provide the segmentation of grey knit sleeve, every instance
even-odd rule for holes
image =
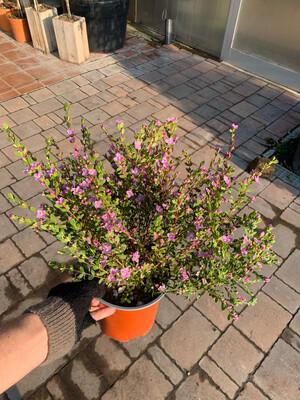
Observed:
[[[63,356],[69,352],[75,343],[76,339],[76,322],[74,313],[70,305],[58,297],[53,296],[38,304],[30,307],[24,313],[33,313],[39,316],[46,328],[48,333],[48,354],[46,359],[43,364],[51,362]]]

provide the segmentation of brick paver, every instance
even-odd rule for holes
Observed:
[[[171,381],[174,385],[178,384],[182,379],[183,378],[183,374],[181,371],[167,355],[157,346],[152,346],[149,350],[148,352],[153,361],[159,368]]]
[[[239,317],[239,320],[234,325],[240,330],[252,341],[264,351],[268,351],[280,335],[286,325],[287,325],[291,318],[291,314],[289,313],[263,293],[259,293],[257,297],[257,303],[255,307],[246,307]]]
[[[230,324],[230,321],[228,321],[226,313],[222,312],[220,304],[213,301],[212,300],[207,293],[205,293],[194,304],[197,309],[201,311],[203,315],[204,315],[216,326],[222,331]]]
[[[181,316],[173,325],[161,338],[161,344],[165,351],[173,358],[174,358],[178,365],[188,370],[200,359],[204,352],[206,352],[209,346],[216,340],[219,335],[218,331],[211,323],[192,307]],[[196,331],[198,335],[194,335]]]
[[[299,307],[300,301],[300,294],[287,285],[275,276],[273,276],[268,284],[264,286],[263,291],[280,304],[287,310],[291,313],[295,313]]]
[[[261,194],[261,197],[266,200],[271,204],[283,210],[295,199],[299,191],[290,185],[278,179],[277,179],[269,185]]]
[[[24,260],[24,258],[18,249],[13,243],[10,238],[9,239],[5,241],[0,243],[0,273],[2,274],[6,272],[13,267],[18,265],[18,264]]]
[[[291,329],[293,329],[299,336],[300,332],[300,309],[290,324]]]
[[[115,385],[110,389],[106,393],[102,398],[105,400],[114,400],[118,398],[129,398],[133,400],[137,400],[149,397],[154,400],[160,400],[167,397],[168,394],[173,388],[171,384],[164,376],[154,365],[153,363],[144,356],[142,356],[139,360],[134,363],[129,370],[127,375],[122,379],[117,381]],[[137,384],[137,382],[141,382],[143,384]]]
[[[262,230],[269,222],[275,226],[276,243],[273,248],[279,257],[279,266],[265,266],[261,272],[270,278],[270,283],[254,283],[250,289],[259,295],[256,307],[239,307],[239,321],[227,321],[227,315],[206,293],[197,300],[194,295],[189,302],[181,296],[168,294],[161,302],[155,324],[147,335],[126,343],[119,343],[105,337],[96,324],[85,331],[82,339],[66,357],[47,366],[41,366],[19,382],[17,387],[23,400],[124,399],[194,400],[198,399],[235,400],[296,399],[299,393],[300,300],[299,261],[300,257],[299,240],[300,199],[298,190],[276,178],[252,185],[256,201],[247,208],[257,210],[263,217]],[[14,133],[32,150],[41,156],[45,138],[51,135],[58,141],[66,156],[72,150],[63,125],[63,104],[68,100],[74,129],[79,129],[81,117],[86,118],[97,151],[106,153],[108,145],[99,127],[104,122],[111,132],[116,132],[115,120],[124,119],[128,140],[133,140],[133,132],[153,119],[164,121],[169,117],[177,117],[179,123],[177,156],[184,147],[196,165],[203,160],[209,164],[217,145],[225,150],[230,138],[228,130],[232,123],[238,124],[234,156],[231,162],[237,173],[244,177],[249,160],[263,153],[268,146],[265,140],[270,137],[277,141],[300,123],[300,96],[235,68],[191,53],[183,49],[174,51],[174,46],[153,48],[143,39],[129,35],[124,48],[112,54],[91,54],[90,60],[79,66],[60,61],[56,56],[43,54],[28,44],[17,43],[8,35],[0,32],[0,134],[3,122],[8,123]],[[49,268],[46,261],[54,258],[71,262],[70,257],[60,257],[56,254],[60,246],[48,233],[36,234],[8,218],[9,213],[33,215],[7,199],[7,193],[13,192],[37,208],[43,201],[41,185],[23,174],[24,167],[2,133],[0,139],[0,318],[2,322],[21,314],[28,307],[46,297],[51,286],[68,278]]]
[[[232,325],[228,329],[220,338],[208,353],[208,354],[216,363],[222,369],[230,376],[233,381],[240,385],[246,381],[249,375],[255,368],[263,358],[263,353],[259,350],[236,329]]]
[[[238,389],[238,387],[217,365],[217,364],[208,357],[204,357],[199,363],[199,365],[213,380],[221,389],[224,393],[225,393],[232,399],[235,395]]]
[[[276,275],[286,283],[292,287],[299,293],[300,293],[300,285],[299,264],[300,251],[299,249],[295,249],[294,251],[287,259],[280,268]]]
[[[276,253],[280,256],[284,258],[288,256],[293,249],[295,248],[297,235],[293,230],[281,224],[277,224],[279,225],[276,225],[276,236],[277,240],[274,245],[273,248]]]
[[[269,395],[272,400],[292,399],[296,399],[299,397],[300,361],[300,353],[287,344],[280,338],[255,374],[254,377],[254,381],[263,391]]]
[[[212,384],[209,382],[208,377],[198,372],[196,372],[185,380],[175,393],[175,400],[183,400],[181,399],[190,400],[195,400],[200,398],[206,399],[225,400],[226,398],[224,394],[220,391]]]
[[[260,400],[264,400],[268,399],[251,383],[248,383],[245,388],[242,392],[237,398],[239,400]]]

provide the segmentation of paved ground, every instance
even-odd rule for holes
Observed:
[[[11,397],[31,400],[70,399],[136,400],[141,399],[212,400],[234,399],[245,400],[295,400],[300,398],[300,297],[299,250],[300,202],[299,191],[278,179],[263,180],[254,190],[257,200],[252,206],[262,214],[265,223],[272,222],[276,227],[277,242],[274,248],[280,259],[280,267],[268,267],[265,271],[271,278],[269,284],[257,285],[258,303],[255,307],[241,309],[238,322],[228,323],[225,314],[205,295],[192,303],[175,296],[166,296],[161,303],[155,325],[147,336],[127,343],[118,343],[103,336],[97,326],[86,331],[82,340],[69,355],[45,367],[40,367],[23,379],[11,393]],[[67,142],[62,120],[64,102],[70,102],[75,125],[85,115],[100,152],[104,145],[98,124],[105,122],[112,130],[116,119],[123,119],[130,132],[153,118],[163,120],[171,116],[179,117],[179,147],[185,147],[197,163],[210,155],[210,147],[228,142],[228,129],[233,122],[240,124],[234,160],[238,174],[244,174],[248,161],[265,151],[265,138],[278,139],[300,123],[300,98],[282,88],[217,62],[194,55],[184,50],[174,51],[163,48],[154,49],[141,39],[129,37],[124,48],[112,55],[93,54],[88,62],[79,67],[62,62],[52,55],[45,55],[33,49],[30,44],[16,44],[8,34],[0,33],[0,126],[6,121],[27,147],[40,154],[46,137],[51,134],[66,148]],[[45,261],[56,256],[57,244],[47,235],[41,236],[20,225],[14,225],[7,216],[11,212],[18,212],[6,197],[8,192],[14,192],[34,205],[41,202],[41,187],[23,176],[21,165],[2,133],[0,139],[0,317],[2,322],[19,314],[30,305],[44,299],[50,287],[63,277],[48,268]]]

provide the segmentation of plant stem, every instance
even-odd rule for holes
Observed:
[[[22,19],[23,17],[23,13],[19,0],[16,0],[17,8],[18,12],[18,16]]]
[[[37,12],[38,12],[38,0],[33,0],[34,7]]]
[[[72,17],[71,13],[70,8],[69,0],[65,0],[67,11],[67,13],[70,20]]]

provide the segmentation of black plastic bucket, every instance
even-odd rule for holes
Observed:
[[[89,46],[90,52],[108,52],[116,50],[122,47],[125,43],[127,19],[129,4],[129,0],[102,0],[98,1],[90,0],[70,0],[70,6],[72,14],[85,17],[86,21]]]

